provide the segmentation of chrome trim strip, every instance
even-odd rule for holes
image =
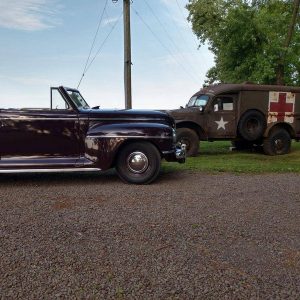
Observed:
[[[5,174],[24,173],[58,173],[64,172],[62,173],[71,172],[92,172],[101,171],[101,169],[97,168],[70,168],[62,169],[64,168],[60,169],[14,169],[6,170],[0,169],[0,174]]]
[[[172,135],[171,137],[152,136],[132,136],[128,135],[116,136],[112,135],[98,136],[92,136],[88,135],[90,136],[86,136],[86,138],[136,138],[149,139],[147,138],[152,139],[150,138],[155,139],[173,139]]]
[[[133,118],[127,117],[129,118],[90,118],[87,120],[94,121],[156,121],[160,120],[158,121],[164,120],[161,118],[152,118],[154,119],[146,118],[137,118],[131,117]],[[84,118],[79,118],[82,119]]]
[[[15,118],[3,117],[0,116],[1,121],[2,120],[25,121],[34,121],[34,120],[38,121],[42,121],[46,120],[51,121],[53,120],[58,121],[62,120],[73,121],[77,121],[80,120],[76,117],[64,118],[58,118],[60,117],[54,118],[42,118],[38,117],[36,118],[28,117],[30,118],[24,117],[19,117]]]
[[[67,118],[60,118],[59,116],[56,118],[52,117],[46,118],[48,117],[28,117],[24,116],[16,117],[2,117],[0,114],[0,118],[3,120],[71,120],[90,121],[131,121],[129,122],[136,121],[148,121],[146,122],[153,121],[160,121],[163,119],[151,119],[143,118],[139,119],[131,118],[90,118],[72,117],[74,116]]]

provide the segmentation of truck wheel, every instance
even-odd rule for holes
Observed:
[[[116,169],[119,176],[123,181],[127,183],[142,184],[147,184],[151,182],[156,179],[160,171],[160,167],[161,157],[159,152],[155,146],[150,143],[146,142],[136,142],[127,145],[121,150],[117,158],[117,162]]]
[[[264,139],[263,149],[266,155],[281,155],[286,154],[290,152],[291,144],[291,138],[289,134],[285,129],[279,128],[272,131],[271,132],[268,137]]]
[[[189,128],[178,128],[177,131],[177,142],[184,144],[186,144],[186,155],[189,156],[195,156],[198,154],[199,148],[199,140],[198,136],[195,131]]]
[[[249,110],[251,111],[246,112],[240,119],[238,126],[238,131],[241,137],[247,141],[255,141],[262,137],[266,127],[266,122],[265,118],[262,113],[259,112],[254,110]]]

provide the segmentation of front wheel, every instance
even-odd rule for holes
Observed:
[[[266,155],[281,155],[286,154],[290,152],[291,144],[291,138],[289,134],[285,129],[279,128],[272,131],[271,132],[268,137],[264,139],[263,149]]]
[[[197,133],[193,130],[189,128],[178,128],[177,131],[177,142],[181,143],[186,145],[186,155],[189,156],[195,156],[198,154],[199,148],[199,139]]]
[[[119,176],[123,181],[127,183],[142,184],[147,184],[155,180],[159,173],[160,169],[161,157],[159,152],[155,146],[150,143],[146,142],[137,142],[126,145],[121,151],[118,156],[117,161],[116,169]]]

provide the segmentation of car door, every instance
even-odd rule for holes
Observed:
[[[58,89],[52,89],[51,105],[49,109],[4,109],[0,110],[0,146],[1,164],[12,163],[16,160],[24,162],[25,160],[29,164],[61,164],[75,164],[79,157],[78,114],[70,105],[66,99],[61,95]]]
[[[211,138],[221,139],[224,138],[232,138],[236,136],[236,111],[238,96],[237,94],[227,95],[221,95],[215,96],[212,100],[207,117],[207,125],[208,137]]]

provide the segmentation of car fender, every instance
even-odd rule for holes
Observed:
[[[158,149],[162,153],[172,147],[174,130],[170,126],[157,123],[126,123],[102,124],[98,123],[92,125],[88,131],[85,140],[85,157],[97,165],[100,169],[105,170],[112,167],[116,156],[120,148],[125,143],[136,141],[148,141],[154,144]]]

